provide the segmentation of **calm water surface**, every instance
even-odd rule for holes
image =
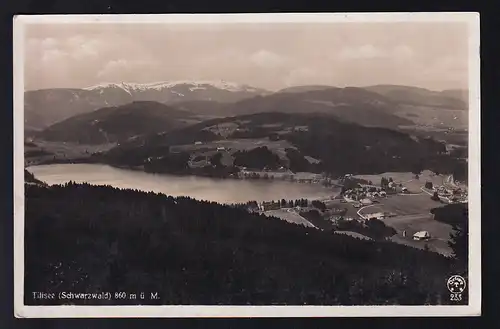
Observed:
[[[339,190],[332,188],[325,188],[318,184],[301,184],[276,180],[272,181],[254,180],[218,179],[192,176],[177,176],[165,174],[155,174],[132,170],[116,168],[99,164],[50,164],[30,167],[26,169],[34,174],[37,178],[51,185],[56,184],[62,184],[70,181],[79,182],[85,182],[96,185],[110,185],[117,188],[129,188],[175,196],[188,196],[196,199],[212,201],[223,203],[234,203],[245,202],[250,200],[263,201],[282,199],[289,199],[308,198],[308,199],[329,197],[337,194]]]

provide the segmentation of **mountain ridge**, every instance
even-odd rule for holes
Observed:
[[[144,84],[109,83],[85,88],[64,88],[42,89],[25,91],[25,126],[31,129],[43,129],[53,124],[79,114],[94,111],[101,108],[111,106],[120,106],[135,101],[155,101],[166,104],[188,100],[215,100],[219,102],[232,102],[263,93],[269,93],[266,90],[224,81],[207,83],[208,81],[193,82],[189,84],[186,80],[176,82],[163,82]]]
[[[132,137],[146,133],[153,133],[166,131],[190,124],[189,120],[200,121],[193,118],[191,113],[177,109],[161,103],[150,101],[135,101],[128,104],[114,107],[105,107],[92,112],[79,114],[52,125],[36,134],[37,137],[49,141],[57,141],[74,142],[86,144],[94,144],[116,142],[122,141]]]

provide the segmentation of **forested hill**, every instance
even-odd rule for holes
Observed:
[[[77,115],[52,125],[35,135],[45,140],[54,141],[73,142],[85,144],[97,144],[119,142],[138,135],[156,133],[167,131],[177,128],[186,126],[192,122],[199,122],[200,120],[193,118],[191,113],[177,109],[161,103],[150,101],[136,101],[121,106],[100,108],[98,110]]]
[[[31,173],[25,169],[24,170],[24,179],[25,183],[30,184],[35,184],[44,186],[48,185],[46,183],[39,180]]]
[[[175,198],[158,194],[70,183],[63,186],[44,187],[37,185],[26,185],[25,253],[25,291],[59,292],[63,291],[84,292],[115,291],[136,292],[158,292],[160,300],[129,301],[112,301],[118,303],[219,305],[223,304],[242,305],[284,304],[293,305],[315,304],[334,305],[376,305],[397,304],[401,305],[449,303],[449,293],[444,284],[452,271],[449,260],[437,254],[387,242],[366,241],[291,224],[284,221],[250,213],[240,208],[182,198]],[[33,300],[30,294],[25,294],[25,303],[29,305],[41,303],[60,303],[56,300]],[[106,304],[105,300],[88,300],[75,303]]]
[[[275,113],[262,113],[217,119],[207,121],[163,134],[150,135],[122,145],[110,151],[107,156],[107,161],[123,165],[142,165],[150,157],[167,156],[169,146],[193,144],[197,141],[206,142],[225,139],[262,139],[264,144],[272,136],[290,143],[304,155],[318,159],[322,164],[315,169],[335,174],[352,173],[379,173],[391,171],[410,171],[419,172],[425,169],[454,174],[457,178],[465,176],[467,166],[465,161],[456,159],[445,154],[446,149],[444,144],[429,138],[420,138],[401,132],[384,128],[366,127],[352,123],[342,122],[331,116],[320,114],[306,114],[300,113],[290,114],[273,112]]]

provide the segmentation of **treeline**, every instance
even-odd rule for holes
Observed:
[[[453,272],[450,260],[437,254],[386,242],[364,241],[287,223],[282,220],[248,212],[237,207],[133,190],[120,190],[111,187],[69,183],[63,186],[44,187],[26,184],[25,243],[25,272],[24,291],[58,292],[62,291],[95,292],[103,291],[158,292],[159,300],[123,300],[108,302],[100,300],[70,301],[79,304],[130,304],[255,305],[285,304],[290,305],[414,305],[450,303],[448,291],[443,283]],[[25,293],[26,305],[64,303],[56,300],[33,300],[31,294]]]
[[[263,170],[261,169],[267,168],[271,170],[275,170],[281,167],[282,165],[281,161],[278,155],[269,150],[266,146],[262,146],[264,147],[259,147],[249,150],[238,151],[233,153],[234,161],[235,166],[245,167]]]
[[[46,183],[39,180],[30,172],[28,170],[24,169],[24,179],[25,183],[30,183],[37,184],[45,186],[47,185]]]
[[[302,199],[288,200],[283,199],[279,200],[272,200],[264,202],[269,205],[274,205],[278,208],[284,208],[303,207],[307,207],[310,205],[316,207],[320,204],[326,208],[326,205],[322,202],[318,200],[314,200],[310,202],[306,199]],[[249,209],[259,209],[259,203],[254,200],[241,204],[236,204],[239,206],[246,207]]]
[[[452,225],[453,229],[454,229],[450,237],[449,244],[453,251],[455,259],[463,269],[461,270],[466,273],[468,254],[468,248],[469,220],[468,205],[464,203],[457,204],[452,204],[437,208],[433,208],[430,212],[434,215],[435,220]]]

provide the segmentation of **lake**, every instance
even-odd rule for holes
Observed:
[[[141,171],[117,168],[100,164],[51,164],[28,167],[27,170],[34,174],[37,178],[51,185],[62,184],[71,181],[80,183],[84,182],[95,185],[110,185],[117,188],[135,189],[148,192],[162,193],[173,196],[188,196],[200,200],[212,201],[222,203],[235,203],[246,202],[251,200],[262,201],[278,200],[283,198],[287,200],[303,198],[312,199],[324,199],[338,194],[338,188],[326,188],[318,184],[302,184],[276,180],[272,181],[258,180],[219,179],[204,177],[146,173]]]

